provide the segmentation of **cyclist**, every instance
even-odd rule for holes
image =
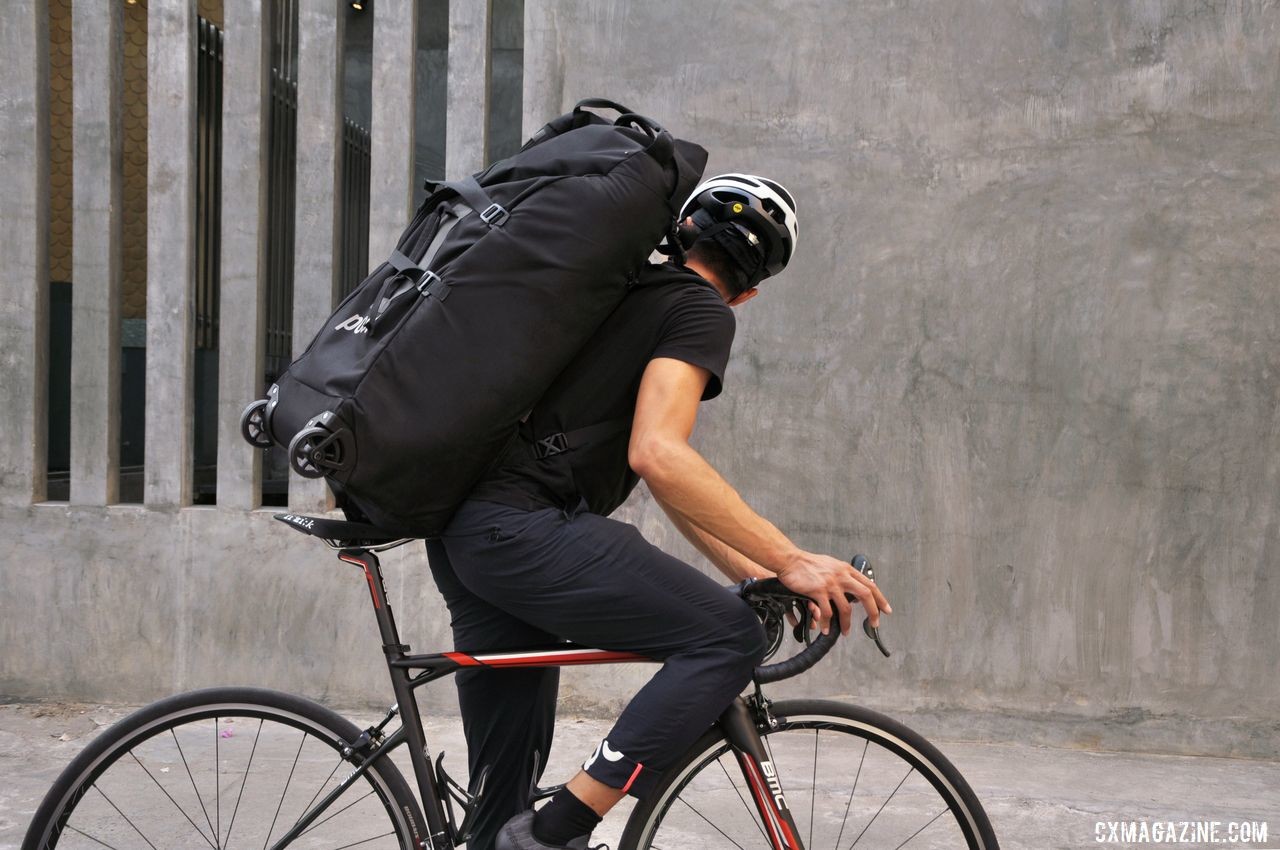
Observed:
[[[850,630],[851,608],[846,593],[863,605],[874,626],[890,606],[878,589],[843,560],[802,550],[752,509],[689,443],[699,403],[719,395],[735,329],[732,310],[758,295],[758,284],[787,266],[798,238],[795,203],[779,183],[750,175],[724,173],[699,185],[680,215],[686,262],[647,265],[627,297],[527,417],[522,434],[471,493],[441,538],[427,542],[431,568],[451,614],[455,645],[472,653],[567,640],[602,648],[641,653],[664,663],[655,676],[638,692],[574,778],[535,814],[528,795],[551,746],[558,685],[558,669],[464,670],[456,676],[472,778],[491,767],[470,846],[475,850],[543,850],[584,847],[603,814],[627,793],[642,798],[669,764],[689,747],[747,685],[766,648],[763,631],[755,617],[730,590],[644,540],[635,527],[607,518],[642,478],[656,501],[691,543],[732,580],[776,575],[791,589],[817,600],[811,612],[820,629]]]

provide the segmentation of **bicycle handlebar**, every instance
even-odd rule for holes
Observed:
[[[818,663],[833,647],[840,635],[838,624],[833,621],[827,634],[821,634],[801,653],[782,661],[757,667],[754,673],[754,679],[759,685],[783,680],[803,673]],[[790,590],[777,577],[759,580],[749,579],[739,584],[738,594],[749,603],[753,598],[761,600],[767,604],[771,601],[781,603],[781,607],[771,613],[776,616],[782,616],[782,610],[796,602],[811,602],[808,597]],[[863,630],[886,658],[891,654],[881,640],[877,628],[871,626],[868,619],[863,620]],[[874,572],[865,556],[857,555],[851,561],[852,566],[868,578],[874,578]],[[810,617],[807,605],[800,605],[801,617]]]

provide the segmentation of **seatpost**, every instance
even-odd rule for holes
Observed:
[[[394,616],[387,599],[380,562],[375,553],[364,549],[346,549],[339,552],[338,559],[363,569],[370,592],[396,701],[401,710],[402,726],[418,786],[424,814],[431,834],[429,847],[445,849],[453,846],[448,834],[442,803],[436,789],[436,783],[427,754],[426,740],[408,669],[394,666],[393,662],[402,660],[411,648],[400,641]]]

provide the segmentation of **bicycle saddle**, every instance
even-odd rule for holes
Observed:
[[[406,541],[408,538],[386,531],[371,524],[299,515],[288,513],[274,514],[274,518],[305,534],[320,538],[336,548],[366,548],[382,546],[389,543]]]

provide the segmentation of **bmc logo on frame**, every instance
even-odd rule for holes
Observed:
[[[779,810],[786,810],[787,808],[776,770],[771,761],[761,761],[760,763],[773,798]]]
[[[345,330],[350,331],[354,334],[368,333],[368,327],[371,321],[370,317],[355,314],[334,327],[334,330]]]

